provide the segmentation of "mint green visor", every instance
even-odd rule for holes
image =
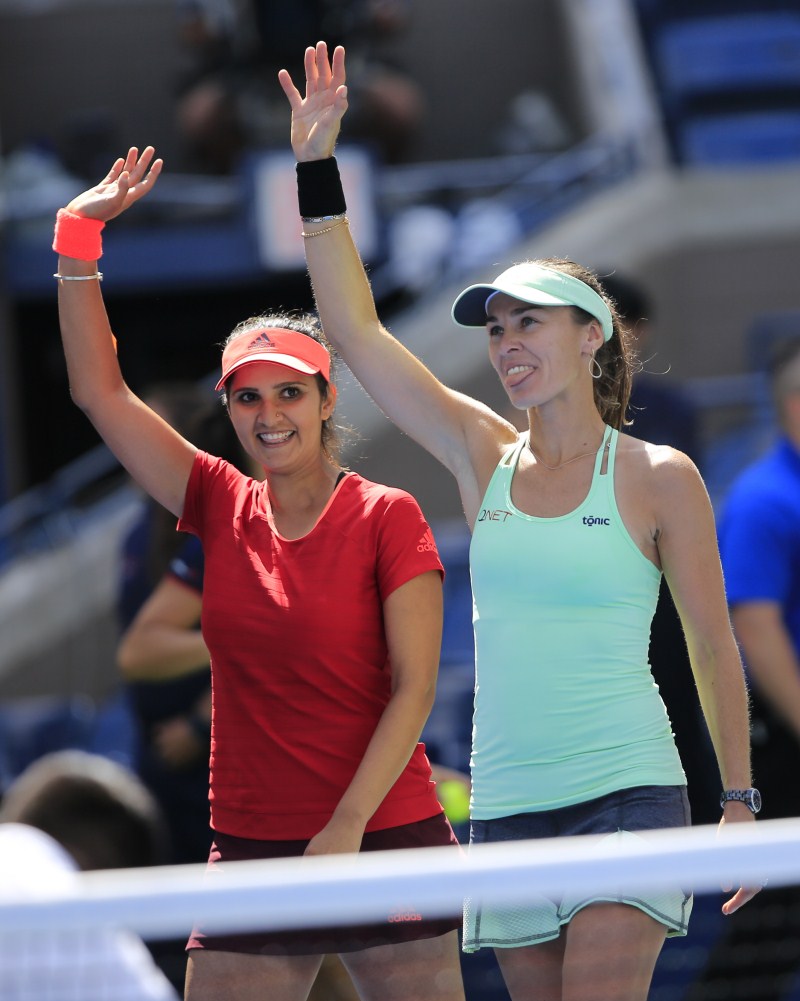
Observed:
[[[460,326],[473,328],[486,326],[488,301],[494,294],[501,292],[527,303],[544,306],[577,306],[590,314],[600,322],[606,342],[613,334],[613,325],[610,311],[604,300],[585,282],[564,273],[532,263],[521,263],[513,266],[502,273],[492,283],[469,286],[457,297],[452,308],[452,319]]]

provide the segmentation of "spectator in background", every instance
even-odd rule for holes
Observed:
[[[666,581],[662,579],[656,611],[652,622],[649,658],[653,675],[667,708],[684,768],[694,824],[716,823],[718,814],[716,768],[708,734],[702,715],[681,622]],[[615,303],[620,318],[630,331],[642,368],[633,378],[628,414],[634,423],[626,430],[634,437],[657,444],[672,446],[688,455],[699,465],[700,455],[697,412],[694,405],[682,389],[663,375],[647,372],[653,329],[654,311],[650,297],[640,282],[615,270],[601,279],[603,287]]]
[[[34,895],[39,891],[71,890],[76,871],[150,866],[161,860],[162,830],[158,806],[143,785],[126,768],[106,758],[79,751],[61,751],[39,758],[8,788],[0,808],[0,889],[6,894]],[[110,927],[85,929],[73,926],[50,930],[4,929],[0,937],[0,996],[5,1001],[125,1001],[177,1001],[177,996],[137,936],[122,929]]]
[[[719,526],[720,548],[733,624],[751,684],[752,756],[754,779],[763,793],[763,817],[770,819],[800,816],[800,786],[797,776],[800,765],[800,331],[777,346],[768,368],[780,433],[771,450],[744,470],[733,483],[723,508]],[[712,955],[707,970],[691,996],[692,1000],[743,996],[761,1001],[777,1001],[785,996],[800,970],[800,889],[797,885],[764,890],[746,918],[738,916]],[[737,993],[747,983],[750,994]]]
[[[393,163],[404,159],[425,111],[421,89],[382,49],[383,43],[407,27],[411,0],[178,0],[181,39],[188,63],[178,94],[178,128],[186,143],[188,157],[195,168],[215,174],[230,174],[245,150],[282,145],[286,127],[286,111],[280,95],[270,98],[278,69],[288,65],[297,70],[297,54],[321,36],[348,42],[352,65],[350,86],[352,113],[344,139],[371,144],[382,161]]]
[[[138,772],[161,803],[168,820],[170,839],[169,861],[174,864],[206,861],[210,845],[208,793],[208,765],[210,746],[211,696],[208,654],[199,629],[199,610],[195,613],[195,597],[202,587],[202,549],[196,537],[183,537],[183,546],[124,634],[118,652],[118,664],[129,691],[140,733]]]
[[[145,661],[128,662],[123,654],[121,665],[127,693],[138,732],[137,771],[157,799],[166,817],[169,835],[168,861],[175,864],[207,861],[210,842],[208,796],[208,767],[210,747],[211,696],[207,654],[198,631],[189,658],[185,649],[179,667],[160,661],[161,647],[156,643]],[[155,609],[148,604],[155,588],[166,591],[169,605],[183,592],[202,589],[202,551],[197,538],[177,531],[176,517],[149,497],[143,504],[142,513],[124,540],[118,598],[120,628],[124,633],[144,605],[146,618],[162,614],[163,594],[155,599]],[[151,406],[174,428],[209,452],[220,455],[244,471],[251,471],[223,408],[197,384],[180,382],[154,384],[146,395]],[[191,634],[185,632],[182,643],[192,646]]]
[[[764,783],[765,816],[800,816],[800,785],[795,778],[800,759],[800,333],[779,346],[770,364],[770,377],[780,432],[772,450],[747,468],[732,485],[720,520],[720,546],[733,624],[742,650],[752,687],[753,715],[753,773]]]

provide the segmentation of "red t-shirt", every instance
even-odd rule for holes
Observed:
[[[382,615],[383,600],[398,587],[425,571],[443,569],[431,533],[415,500],[404,491],[369,482],[353,472],[343,478],[314,528],[303,539],[285,540],[274,529],[266,484],[246,477],[230,464],[200,451],[190,476],[180,528],[200,536],[205,552],[202,629],[212,657],[213,729],[211,752],[211,827],[235,836],[267,840],[311,838],[324,827],[351,780],[390,696],[391,672]],[[422,743],[365,828],[370,831],[416,822],[441,812]]]

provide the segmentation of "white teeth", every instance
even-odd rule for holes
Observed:
[[[534,370],[533,366],[518,365],[512,367],[507,371],[507,375],[512,375],[528,371]]]
[[[266,443],[275,443],[287,440],[293,433],[292,431],[287,431],[285,432],[262,433],[257,436]]]

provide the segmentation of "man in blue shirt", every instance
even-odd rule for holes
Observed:
[[[743,653],[753,696],[753,765],[756,785],[764,795],[763,817],[800,816],[800,784],[795,780],[800,759],[800,333],[781,344],[769,371],[781,434],[771,450],[745,470],[733,484],[723,511],[719,529],[721,553],[733,625]]]
[[[800,328],[797,335],[783,341],[773,356],[769,371],[780,434],[770,450],[741,473],[730,489],[719,524],[720,548],[732,620],[751,684],[752,756],[754,783],[763,795],[762,818],[800,817],[800,783],[796,777],[800,766]],[[712,997],[744,997],[766,1001],[787,999],[800,971],[800,885],[764,889],[751,903],[746,916],[732,915],[697,982],[690,989],[684,1001],[705,1001]]]

